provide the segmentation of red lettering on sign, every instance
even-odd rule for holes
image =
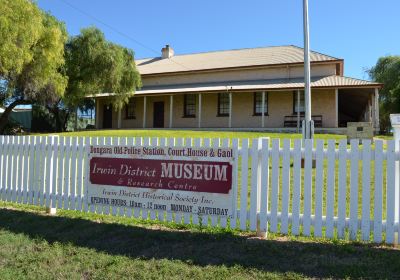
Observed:
[[[232,165],[227,162],[193,161],[175,160],[132,159],[124,158],[116,158],[94,157],[90,161],[90,182],[93,184],[132,187],[186,191],[214,193],[220,193],[227,194],[231,190],[232,182]]]

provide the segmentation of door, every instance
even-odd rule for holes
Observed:
[[[104,105],[103,110],[103,128],[112,128],[112,106],[110,105]]]
[[[153,107],[153,127],[156,128],[163,128],[164,126],[164,102],[154,102]]]

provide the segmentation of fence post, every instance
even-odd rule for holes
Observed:
[[[394,243],[396,245],[398,245],[400,240],[400,233],[399,235],[400,229],[400,221],[399,217],[400,213],[399,214],[400,208],[399,209],[400,199],[400,185],[399,166],[399,161],[396,156],[395,159],[395,202],[394,209],[395,213],[394,214],[394,221],[395,225],[397,222],[397,233],[395,230]],[[399,153],[400,149],[399,145],[400,137],[400,114],[390,114],[390,118],[391,124],[394,130],[395,149],[396,155]]]

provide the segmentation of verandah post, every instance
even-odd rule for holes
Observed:
[[[170,104],[169,113],[169,128],[172,128],[173,124],[173,95],[170,95],[170,102],[169,106]]]
[[[201,117],[202,105],[202,95],[200,92],[198,95],[198,128],[201,128],[201,119],[202,115]]]
[[[265,91],[262,91],[262,119],[261,117],[262,122],[261,127],[264,128],[265,124],[265,108],[266,110],[265,105]]]
[[[146,128],[146,117],[147,101],[146,96],[144,96],[143,103],[143,128]]]
[[[232,92],[229,92],[229,128],[233,127],[232,126]]]

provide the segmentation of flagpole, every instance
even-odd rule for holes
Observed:
[[[303,0],[303,12],[304,46],[304,82],[305,90],[304,88],[305,99],[304,97],[305,103],[305,113],[304,130],[303,139],[309,139],[313,138],[313,124],[311,120],[311,99],[310,76],[310,64],[309,41],[309,34],[308,11],[308,0]]]

